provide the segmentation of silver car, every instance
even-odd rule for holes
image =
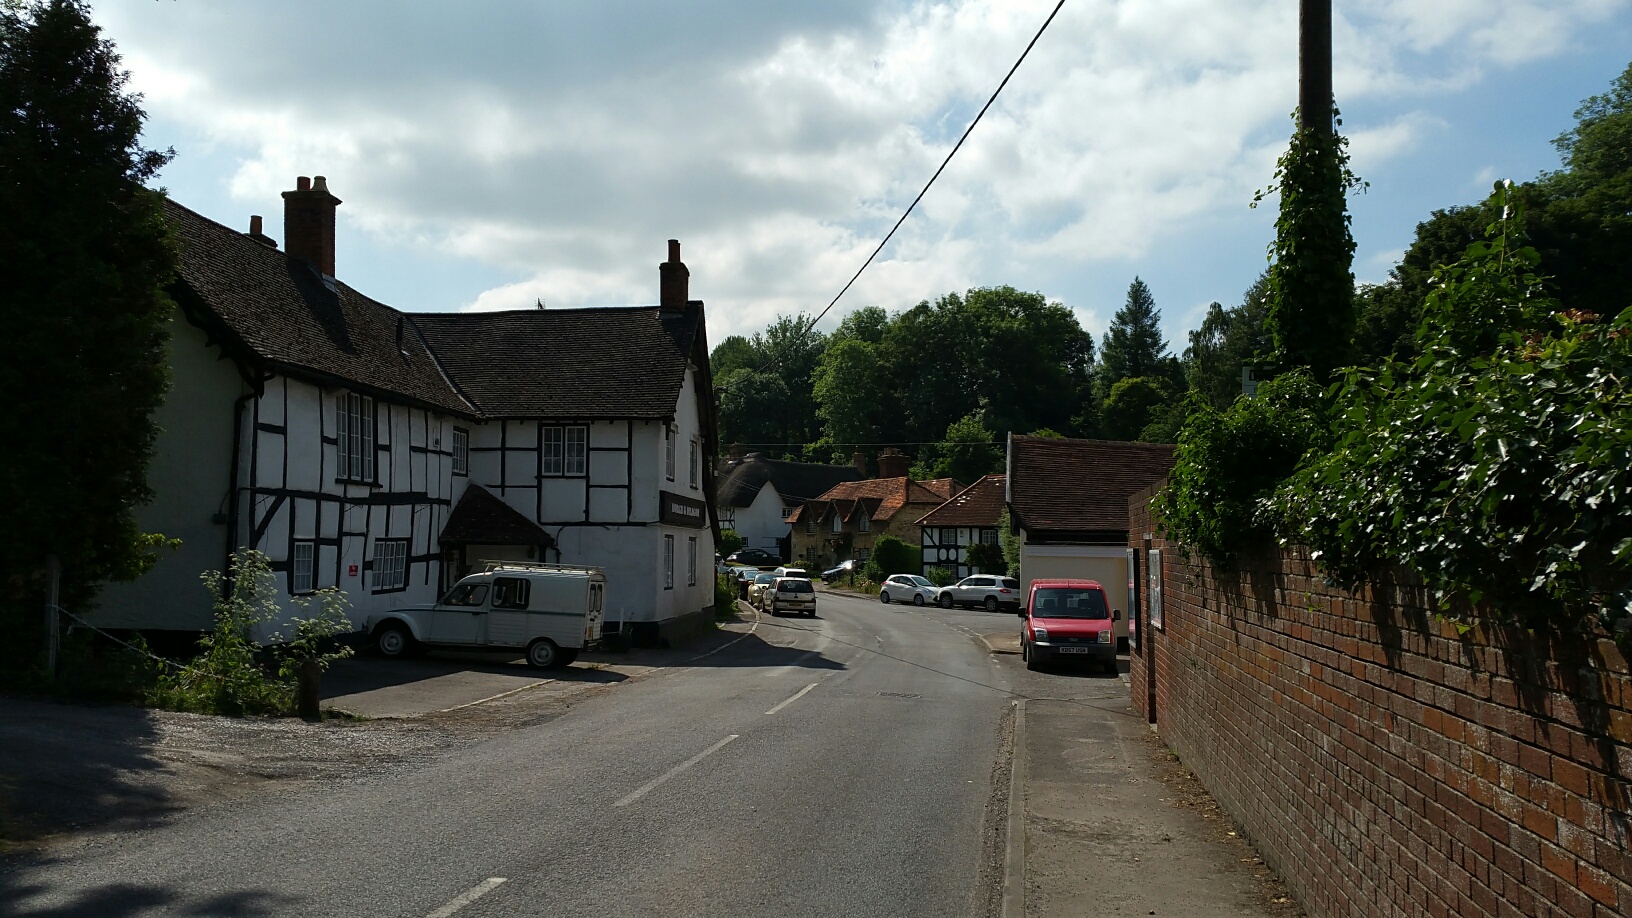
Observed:
[[[956,606],[984,608],[987,612],[996,612],[1003,608],[1018,609],[1022,603],[1020,583],[1016,579],[994,575],[972,575],[940,590],[935,600],[941,607],[949,609]]]
[[[938,590],[932,582],[921,576],[906,574],[896,574],[888,577],[882,584],[879,597],[881,602],[887,604],[893,602],[908,602],[921,607],[935,599]]]

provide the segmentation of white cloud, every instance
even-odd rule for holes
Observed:
[[[445,9],[378,3],[200,7],[129,0],[98,8],[155,116],[192,131],[193,142],[238,153],[227,183],[235,200],[264,212],[298,174],[327,174],[347,227],[404,250],[452,254],[525,279],[471,294],[461,305],[477,309],[653,301],[664,239],[683,239],[696,295],[709,300],[713,337],[756,329],[779,312],[820,310],[851,275],[913,197],[1053,5],[1052,0],[774,4],[719,2],[656,17],[636,4]],[[1279,0],[1083,0],[1068,5],[914,216],[836,311],[869,302],[897,308],[963,285],[1015,282],[1049,269],[1135,261],[1194,221],[1237,209],[1267,180],[1295,99],[1296,5]],[[1360,0],[1337,11],[1337,86],[1341,99],[1412,98],[1475,80],[1481,71],[1559,53],[1582,29],[1627,11],[1629,0]],[[1383,122],[1350,125],[1357,168],[1408,154],[1445,124],[1418,101]]]

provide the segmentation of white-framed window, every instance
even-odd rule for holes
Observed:
[[[858,528],[860,532],[870,532],[870,516],[863,510],[858,521]]]
[[[408,539],[377,539],[375,543],[373,566],[374,583],[373,588],[374,592],[384,592],[404,589],[406,585],[406,568]]]
[[[698,558],[697,560],[698,540],[696,537],[688,537],[688,586],[695,586],[697,583]]]
[[[452,433],[452,475],[468,475],[468,469],[469,433],[466,429],[455,427]]]
[[[984,529],[981,531],[980,542],[986,545],[999,545],[999,533],[994,529]]]
[[[588,427],[580,425],[567,426],[542,426],[541,431],[541,474],[550,477],[583,477],[587,471],[587,449]]]
[[[673,589],[674,583],[674,535],[663,535],[663,556],[664,586],[665,590]]]
[[[694,437],[690,442],[689,463],[689,487],[697,490],[700,486],[700,459],[701,453],[700,442]]]
[[[338,455],[337,478],[350,481],[373,482],[375,477],[375,446],[374,399],[355,393],[339,393],[336,398]]]
[[[841,515],[836,509],[833,515],[832,530],[835,533],[841,533],[843,525]]]
[[[315,588],[315,541],[297,541],[293,543],[289,576],[289,586],[291,594],[300,594],[312,592]]]
[[[675,480],[676,472],[676,433],[673,425],[665,424],[665,475],[667,480],[671,481]]]

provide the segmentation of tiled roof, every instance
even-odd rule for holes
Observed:
[[[934,504],[943,501],[944,497],[922,483],[904,477],[843,482],[834,486],[814,500],[810,500],[788,517],[787,522],[794,523],[808,519],[807,513],[816,513],[818,520],[825,518],[828,504],[838,504],[848,520],[855,501],[863,501],[870,510],[870,518],[876,520],[888,520],[908,504]],[[951,479],[941,479],[940,482],[956,483]]]
[[[1173,446],[1161,444],[1012,436],[1008,460],[1009,503],[1015,523],[1031,534],[1052,531],[1127,531],[1128,522],[1128,497],[1168,474],[1173,464]]]
[[[683,313],[650,307],[527,310],[502,312],[413,314],[412,318],[441,364],[465,396],[487,417],[627,418],[660,419],[674,416],[688,361],[700,339],[702,304],[693,302]]]
[[[476,411],[449,383],[410,323],[403,323],[403,314],[360,294],[343,283],[327,282],[308,264],[167,200],[166,213],[179,244],[179,279],[184,288],[178,298],[194,321],[203,322],[222,344],[249,351],[248,356],[278,368],[300,368],[360,386],[396,393],[429,405],[471,416]],[[194,315],[200,304],[213,315]]]
[[[722,459],[717,466],[719,502],[721,506],[745,507],[751,504],[766,483],[772,484],[780,496],[790,505],[816,497],[842,482],[862,479],[862,473],[853,466],[803,463],[769,459],[757,452],[736,460]]]
[[[919,482],[915,482],[938,496],[942,500],[948,500],[964,487],[953,478],[944,478]]]
[[[977,527],[995,527],[1005,504],[1005,475],[986,475],[917,521],[922,526]]]
[[[167,214],[180,242],[181,299],[191,319],[246,359],[331,378],[475,417],[608,418],[664,419],[675,414],[688,360],[696,349],[704,349],[702,304],[693,300],[684,311],[663,311],[655,307],[513,311],[482,313],[404,313],[373,300],[332,279],[326,281],[309,264],[167,200]]]
[[[553,545],[554,541],[546,531],[523,514],[506,504],[481,486],[472,483],[467,485],[465,492],[450,514],[439,539],[441,543],[463,543]]]

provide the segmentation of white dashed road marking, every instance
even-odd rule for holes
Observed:
[[[698,763],[704,758],[722,748],[740,736],[733,734],[726,737],[707,749],[648,782],[615,803],[614,807],[625,807],[682,772]]]
[[[483,881],[427,916],[427,918],[447,918],[507,881],[506,878],[494,877]]]
[[[784,708],[815,688],[819,683],[813,683],[808,685],[790,697],[786,699],[769,710],[764,713],[767,715],[774,715]]]

